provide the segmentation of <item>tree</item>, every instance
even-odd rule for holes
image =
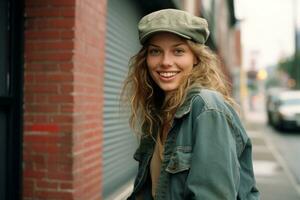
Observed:
[[[290,78],[296,81],[300,81],[300,52],[296,57],[294,56],[289,57],[280,61],[278,65],[278,69],[287,73]]]

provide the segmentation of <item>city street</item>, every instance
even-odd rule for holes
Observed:
[[[287,164],[287,165],[293,176],[294,177],[297,184],[300,185],[300,161],[299,157],[300,153],[300,132],[299,130],[293,131],[277,131],[270,127],[266,127],[268,131],[266,131],[267,137],[269,137],[272,141],[276,147],[276,148]]]
[[[267,125],[266,120],[266,116],[264,111],[263,100],[259,103],[257,102],[255,110],[245,112],[245,123],[247,131],[252,140],[253,148],[254,169],[259,189],[261,192],[261,200],[300,200],[300,162],[299,158],[300,150],[300,132],[298,131],[280,132]]]

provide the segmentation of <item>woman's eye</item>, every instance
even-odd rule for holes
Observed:
[[[147,52],[151,55],[159,55],[160,54],[160,50],[158,49],[151,49]]]
[[[175,49],[174,51],[175,55],[182,55],[184,52],[184,50],[182,49]]]

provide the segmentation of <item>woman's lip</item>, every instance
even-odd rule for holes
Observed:
[[[169,72],[165,71],[159,71],[161,72],[157,72],[161,80],[168,81],[169,81],[175,78],[176,76],[179,72],[180,71],[167,71]]]
[[[178,71],[159,71],[157,72],[160,76],[167,77],[171,77],[176,75],[180,72]]]

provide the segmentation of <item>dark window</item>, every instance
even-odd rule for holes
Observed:
[[[5,199],[6,185],[5,181],[6,169],[6,165],[2,164],[5,163],[6,163],[6,146],[1,144],[0,147],[0,185],[0,199]],[[0,139],[1,143],[4,141],[6,141],[6,134],[3,134],[7,132],[7,120],[5,112],[2,110],[0,110]]]
[[[8,72],[7,74],[8,60],[8,50],[7,52],[8,44],[8,2],[6,1],[0,1],[0,96],[6,95],[7,93],[7,84],[8,84],[7,80]]]
[[[0,199],[18,200],[21,199],[21,175],[22,170],[21,165],[22,117],[22,96],[23,58],[23,0],[1,0],[0,3]]]

